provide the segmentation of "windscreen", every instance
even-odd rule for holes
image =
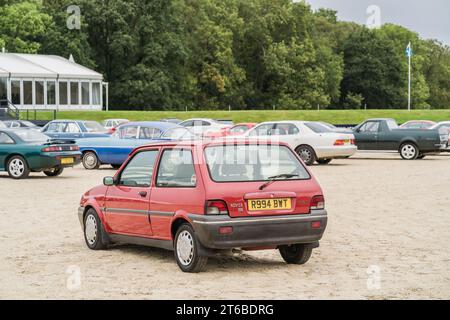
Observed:
[[[305,123],[305,126],[312,130],[313,132],[318,133],[327,133],[332,132],[328,127],[323,124],[319,123],[315,123],[311,122],[309,123]]]
[[[310,175],[298,159],[290,149],[284,146],[274,145],[225,145],[221,146],[213,146],[205,148],[205,155],[207,164],[212,180],[216,182],[240,182],[267,181],[276,176],[283,175],[295,175],[285,180],[301,180],[310,179]]]

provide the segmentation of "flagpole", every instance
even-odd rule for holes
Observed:
[[[408,111],[411,111],[411,59],[412,53],[408,54]],[[411,45],[411,43],[409,43],[409,50],[412,50]]]

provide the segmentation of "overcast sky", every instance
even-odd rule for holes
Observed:
[[[351,21],[366,24],[368,17],[367,8],[372,5],[377,5],[380,9],[382,23],[393,23],[404,26],[419,33],[424,38],[438,39],[450,46],[450,0],[350,0],[305,0],[315,9],[322,7],[330,8],[338,11],[338,16],[340,20]]]

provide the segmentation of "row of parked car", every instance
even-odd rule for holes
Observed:
[[[449,151],[450,122],[434,123],[427,121],[411,121],[399,127],[393,119],[370,119],[353,128],[338,128],[328,123],[308,121],[279,121],[260,123],[245,123],[235,124],[227,120],[201,119],[191,119],[184,121],[173,119],[164,119],[154,122],[131,122],[125,119],[108,119],[101,124],[95,121],[55,120],[41,128],[28,121],[14,121],[0,122],[0,170],[8,171],[11,177],[18,179],[27,177],[30,172],[43,172],[50,177],[60,175],[65,167],[76,165],[81,162],[87,170],[97,169],[102,165],[110,165],[117,169],[125,162],[129,155],[135,148],[152,143],[163,141],[189,141],[203,139],[231,139],[268,140],[284,143],[294,150],[308,166],[316,163],[320,165],[329,164],[333,159],[348,158],[355,154],[358,150],[399,152],[403,159],[409,160],[422,159],[428,155]],[[41,156],[36,156],[37,151],[41,152]]]

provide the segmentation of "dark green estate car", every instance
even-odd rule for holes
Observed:
[[[78,146],[71,141],[62,141],[52,140],[47,136],[39,132],[32,130],[19,129],[13,130],[0,128],[0,171],[7,171],[10,176],[15,179],[23,179],[28,177],[31,172],[41,172],[50,177],[59,176],[63,171],[65,167],[71,167],[80,163],[81,155]]]

